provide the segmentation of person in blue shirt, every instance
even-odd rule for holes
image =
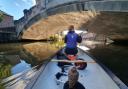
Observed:
[[[66,35],[64,40],[65,40],[66,45],[65,52],[67,55],[76,55],[78,53],[77,44],[77,43],[81,43],[82,41],[82,37],[80,36],[76,33],[75,34],[74,26],[72,25],[69,26],[69,31],[67,35]]]

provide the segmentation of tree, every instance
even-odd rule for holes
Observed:
[[[3,19],[3,15],[4,14],[0,13],[0,23]]]

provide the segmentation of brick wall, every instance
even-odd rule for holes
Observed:
[[[3,15],[2,21],[0,23],[0,28],[10,27],[14,27],[14,24],[13,17],[8,15]]]

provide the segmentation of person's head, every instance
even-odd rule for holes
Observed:
[[[69,31],[74,31],[74,25],[70,25],[69,27]]]
[[[69,87],[69,88],[73,88],[73,87],[76,83],[78,80],[79,74],[76,68],[74,67],[73,67],[69,70],[68,75]]]

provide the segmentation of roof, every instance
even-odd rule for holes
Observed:
[[[14,16],[12,16],[1,10],[0,9],[0,13],[4,14],[5,15],[13,17]]]

